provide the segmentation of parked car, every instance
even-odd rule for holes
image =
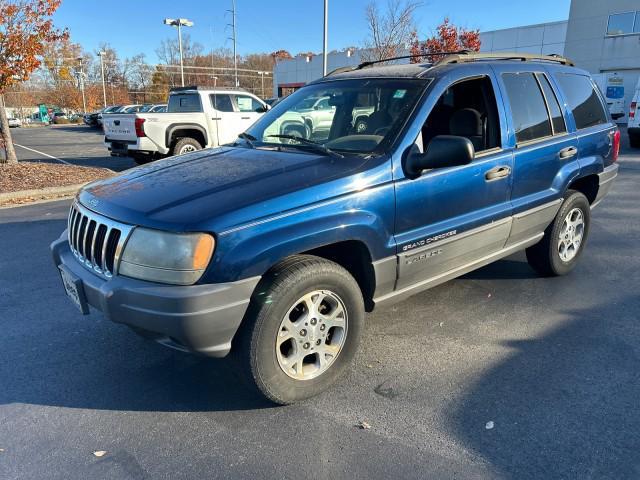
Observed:
[[[154,159],[169,155],[179,155],[206,148],[234,142],[239,134],[245,130],[263,114],[269,107],[256,96],[244,91],[224,89],[203,89],[196,87],[182,87],[173,89],[170,93],[166,113],[138,113],[133,115],[123,114],[112,114],[105,118],[105,144],[113,156],[130,156],[138,163],[145,163]]]
[[[638,80],[630,106],[627,128],[631,148],[640,148],[640,80]]]
[[[114,113],[116,111],[122,108],[122,105],[113,105],[115,106],[110,106],[98,112],[96,120],[97,125],[101,127],[103,126],[103,115]]]
[[[168,347],[219,358],[232,351],[255,390],[274,402],[285,404],[313,396],[330,386],[348,370],[364,333],[364,312],[396,302],[524,249],[531,267],[543,275],[565,275],[572,271],[583,254],[590,229],[606,223],[591,224],[592,209],[602,201],[617,176],[620,133],[590,75],[562,57],[518,54],[468,54],[448,55],[436,63],[378,66],[369,63],[321,78],[301,88],[256,121],[235,141],[221,148],[168,159],[81,188],[71,208],[66,231],[50,246],[69,298],[85,314],[91,307],[103,311],[106,317]],[[273,126],[311,98],[328,98],[335,111],[328,137],[323,142],[274,132]],[[168,105],[201,112],[214,94],[191,90],[173,94]],[[364,132],[354,128],[357,108],[371,108]]]
[[[165,104],[147,104],[142,107],[139,111],[139,113],[162,113],[166,112],[167,105]]]
[[[117,110],[111,113],[125,113],[123,114],[135,113],[139,112],[143,107],[143,105],[135,104],[131,105],[124,106]]]
[[[264,100],[264,102],[272,107],[276,104],[282,99],[278,97],[272,97]]]
[[[22,121],[19,119],[14,117],[10,117],[9,119],[8,117],[8,124],[10,128],[18,128],[22,126]]]

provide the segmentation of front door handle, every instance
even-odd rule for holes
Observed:
[[[485,177],[486,181],[492,181],[508,177],[511,172],[511,168],[507,166],[499,166],[489,170],[485,173]]]
[[[241,117],[242,120],[250,120],[251,117]]]
[[[578,153],[578,149],[575,147],[571,146],[560,150],[559,154],[559,158],[563,160],[565,160],[573,157]]]

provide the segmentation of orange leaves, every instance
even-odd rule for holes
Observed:
[[[436,28],[436,34],[422,42],[420,42],[416,33],[413,34],[413,40],[411,43],[411,55],[422,55],[430,61],[438,60],[442,56],[430,55],[436,52],[453,52],[463,50],[479,51],[481,44],[479,30],[468,30],[464,28],[455,26],[450,22],[449,18],[445,18],[443,22]],[[418,63],[423,60],[419,58],[414,58],[411,62]]]
[[[50,17],[60,5],[61,0],[22,0],[18,2],[4,1],[0,2],[0,66],[0,93],[4,92],[9,86],[28,79],[30,75],[40,64],[39,56],[43,53],[45,44],[69,37],[67,31],[55,29]]]

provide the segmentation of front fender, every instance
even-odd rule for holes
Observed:
[[[394,206],[393,185],[390,183],[301,209],[294,212],[226,231],[218,235],[216,251],[210,267],[202,280],[206,282],[222,282],[226,279],[239,279],[262,275],[274,265],[285,257],[327,245],[350,240],[359,241],[366,245],[373,261],[395,254],[393,239]]]

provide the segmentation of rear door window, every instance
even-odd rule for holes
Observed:
[[[560,105],[547,77],[543,74],[539,73],[536,76],[542,88],[549,110],[551,117],[554,134],[566,133],[566,126]]]
[[[191,94],[176,94],[170,95],[168,105],[168,112],[173,113],[183,113],[202,112],[202,107],[199,94],[195,93]]]
[[[511,107],[512,114],[517,143],[526,142],[553,135],[551,123],[543,95],[540,86],[533,73],[529,72],[521,73],[506,73],[502,75]]]
[[[558,74],[556,77],[567,99],[570,108],[573,114],[577,129],[582,129],[601,124],[608,123],[608,118],[605,109],[591,79],[587,76],[574,74]]]

